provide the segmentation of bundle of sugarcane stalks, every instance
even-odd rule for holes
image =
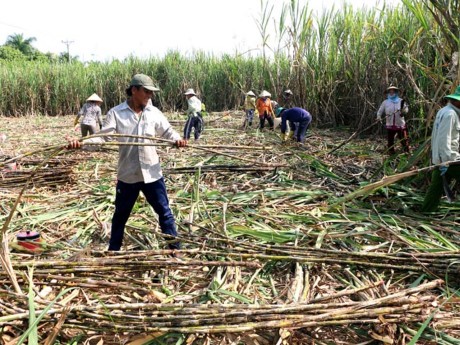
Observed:
[[[44,187],[55,187],[59,185],[64,185],[73,181],[73,170],[75,165],[78,164],[78,159],[66,157],[65,157],[51,159],[46,166],[38,170],[34,175],[31,181],[31,186]],[[15,161],[12,169],[7,166],[0,170],[0,188],[17,188],[25,183],[29,179],[31,171],[42,161],[36,158],[32,159],[23,158]],[[13,157],[9,157],[3,160],[9,160]]]
[[[207,125],[199,142],[190,142],[190,147],[178,149],[171,142],[138,137],[116,138],[107,144],[79,151],[64,150],[65,137],[73,134],[72,118],[42,118],[39,134],[33,131],[33,122],[25,118],[10,119],[7,123],[15,134],[14,125],[26,132],[27,136],[10,136],[1,148],[11,159],[3,162],[21,162],[23,171],[28,173],[26,190],[23,180],[0,190],[0,219],[3,224],[1,255],[3,268],[0,272],[0,343],[14,343],[187,344],[336,344],[340,343],[429,344],[458,344],[460,336],[458,294],[460,247],[459,203],[442,201],[439,212],[424,215],[418,211],[427,186],[428,156],[423,144],[412,155],[384,156],[386,143],[382,140],[360,138],[349,142],[333,155],[328,153],[337,143],[349,137],[348,133],[311,129],[306,144],[282,143],[277,133],[250,128],[241,129],[242,118],[233,115],[224,122],[219,120]],[[156,216],[142,195],[137,201],[125,230],[123,251],[117,253],[107,252],[116,182],[117,146],[134,143],[138,145],[156,145],[160,157],[171,205],[178,226],[179,238],[169,238],[161,233]],[[41,233],[40,251],[29,252],[17,244],[16,234],[28,230]],[[71,177],[54,187],[32,181],[46,170]],[[181,259],[175,258],[167,245],[177,240],[182,242]],[[68,128],[55,124],[67,120]]]
[[[293,303],[285,305],[247,305],[235,304],[213,305],[190,303],[150,303],[146,302],[128,303],[100,303],[95,301],[82,305],[62,305],[49,308],[43,320],[48,322],[56,320],[56,315],[62,314],[66,308],[65,326],[87,330],[110,332],[115,328],[119,332],[128,333],[155,332],[210,333],[245,332],[261,329],[286,328],[297,328],[366,323],[377,324],[381,323],[381,317],[385,317],[385,323],[396,323],[422,321],[434,311],[436,305],[434,296],[428,293],[430,289],[440,286],[443,281],[435,281],[413,288],[406,289],[382,297],[367,301],[353,301],[348,298],[367,289],[375,288],[382,283],[362,288],[345,291],[311,300],[306,303]],[[19,297],[14,306],[3,303],[4,309],[15,310],[16,313],[0,318],[1,323],[16,323],[29,317],[26,309],[21,310],[20,305],[27,306],[26,301],[21,301]],[[438,314],[436,318],[440,319],[454,315]],[[99,289],[107,289],[106,285],[101,282]],[[94,281],[92,286],[97,287],[98,283]],[[72,298],[76,298],[78,294],[73,294]],[[36,310],[37,314],[42,310]]]

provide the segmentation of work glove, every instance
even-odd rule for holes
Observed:
[[[281,133],[281,139],[284,143],[286,140],[286,133]]]
[[[448,169],[448,166],[444,165],[443,165],[439,167],[441,177],[442,175],[443,177],[446,173]]]
[[[181,140],[177,140],[175,143],[176,147],[186,147],[187,145],[187,140],[183,139]]]
[[[294,132],[292,131],[287,135],[287,139],[290,140],[292,140],[294,135]]]
[[[381,123],[382,122],[382,118],[379,114],[377,117],[377,120]]]
[[[77,117],[74,122],[74,126],[78,125],[79,121],[79,118]]]

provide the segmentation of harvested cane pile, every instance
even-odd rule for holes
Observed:
[[[74,166],[78,164],[78,159],[67,157],[59,157],[48,161],[45,167],[40,168],[32,177],[30,182],[33,186],[42,187],[47,186],[52,188],[61,185],[74,182],[73,173]],[[16,161],[15,162],[12,169],[7,166],[0,171],[0,188],[10,189],[19,187],[23,185],[29,180],[31,173],[41,162],[41,160],[24,158]],[[0,157],[0,161],[11,161],[15,157]]]
[[[98,152],[60,152],[59,159],[36,155],[37,162],[69,159],[75,179],[54,189],[36,184],[26,189],[4,236],[11,251],[8,255],[14,272],[0,271],[0,338],[4,343],[35,339],[47,344],[76,342],[118,344],[295,344],[364,343],[405,344],[412,340],[418,343],[458,344],[460,325],[457,289],[460,257],[459,221],[455,216],[460,204],[442,204],[439,212],[428,216],[418,212],[426,182],[424,174],[412,176],[364,194],[365,184],[381,178],[424,166],[423,150],[410,157],[403,155],[389,159],[381,154],[384,150],[384,140],[354,139],[331,155],[331,150],[349,135],[313,129],[306,145],[282,144],[275,133],[241,129],[242,114],[218,118],[206,128],[201,141],[182,151],[163,144],[158,146],[169,193],[184,250],[181,260],[170,257],[171,251],[162,249],[173,239],[161,235],[154,213],[141,196],[127,225],[123,252],[106,253],[113,204],[117,153],[109,146]],[[19,252],[15,244],[15,234],[26,229],[40,231],[42,238],[40,255]],[[3,203],[0,213],[2,224],[6,222],[18,194],[9,190],[0,190]],[[49,145],[63,144],[61,138],[69,134],[65,129]],[[26,140],[41,141],[38,135],[34,138],[9,138],[10,143]],[[17,126],[25,126],[22,119],[15,119]],[[50,118],[50,129],[57,119]],[[17,157],[21,152],[7,153]]]

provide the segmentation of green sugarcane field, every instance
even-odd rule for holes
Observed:
[[[198,51],[188,55],[173,49],[161,57],[115,59],[103,62],[61,58],[33,51],[26,55],[9,42],[0,47],[0,344],[222,344],[396,344],[460,344],[460,211],[458,174],[458,138],[460,134],[460,68],[460,0],[406,0],[377,9],[345,4],[314,16],[307,6],[293,0],[274,12],[271,1],[261,1],[257,22],[263,54],[216,54]],[[159,159],[173,224],[168,226],[149,189],[146,177],[151,151]],[[92,94],[96,94],[102,121],[95,132],[83,137],[84,115],[77,117]],[[130,196],[127,187],[142,184],[127,212],[121,248],[116,247],[117,218]],[[138,128],[146,121],[145,131],[130,131],[124,113],[140,115]],[[302,121],[288,120],[294,109],[306,110],[310,119],[302,135]],[[437,134],[442,125],[440,114],[454,114],[450,133]],[[268,92],[271,110],[248,106],[246,100],[265,100]],[[268,27],[276,24],[276,45],[268,44]],[[437,161],[435,152],[447,150],[442,143],[452,148],[452,155]],[[147,115],[161,116],[152,135]],[[140,156],[135,165],[123,166],[123,157]],[[395,112],[385,112],[381,101],[399,105]],[[202,101],[200,110],[190,110],[193,98]],[[397,115],[405,122],[399,127],[388,122]],[[145,183],[133,179],[142,172]]]

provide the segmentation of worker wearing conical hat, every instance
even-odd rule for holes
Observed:
[[[253,91],[249,91],[246,95],[244,106],[244,108],[246,115],[244,125],[244,127],[249,126],[247,127],[252,127],[253,120],[256,107],[256,96]]]
[[[383,101],[377,113],[377,117],[380,121],[384,118],[387,131],[388,147],[388,152],[391,154],[395,154],[395,138],[397,135],[407,153],[409,151],[409,145],[408,132],[405,120],[404,115],[408,113],[408,107],[407,102],[399,97],[399,89],[395,86],[391,85],[386,90],[387,99]]]
[[[194,130],[194,135],[195,141],[199,140],[203,127],[204,123],[201,114],[202,108],[202,104],[200,99],[196,95],[195,91],[191,88],[184,93],[185,97],[186,95],[188,107],[187,112],[188,118],[185,124],[184,129],[184,139],[189,140],[191,135],[192,127]]]
[[[95,92],[92,95],[88,97],[86,101],[80,110],[76,118],[75,117],[74,125],[77,126],[79,122],[80,117],[83,116],[80,126],[82,135],[83,137],[97,133],[102,126],[102,114],[100,106],[103,101]]]
[[[293,96],[293,92],[289,89],[285,89],[287,90],[283,91],[282,98],[282,106],[285,108],[290,108],[294,107],[292,98]]]
[[[259,97],[256,103],[256,107],[259,113],[259,122],[260,120],[259,130],[263,130],[265,124],[265,120],[267,120],[272,131],[274,127],[274,122],[273,120],[274,116],[274,112],[272,106],[271,99],[271,95],[268,91],[264,90],[259,94]]]

